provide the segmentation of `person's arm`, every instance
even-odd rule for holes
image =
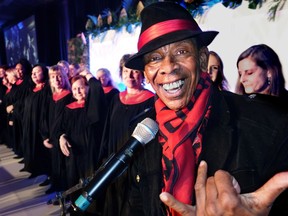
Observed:
[[[237,182],[228,172],[220,170],[216,172],[214,176],[207,179],[207,164],[202,160],[198,169],[198,174],[195,186],[195,191],[197,203],[195,206],[184,204],[176,200],[171,194],[164,192],[160,194],[160,198],[167,206],[172,208],[183,216],[198,216],[219,215],[226,216],[224,215],[243,216],[261,216],[268,215],[274,201],[284,190],[288,188],[288,172],[282,172],[275,175],[260,188],[253,193],[240,194],[240,188]]]
[[[89,80],[93,77],[94,77],[91,73],[87,68],[81,68],[79,71],[79,75],[80,75],[86,78],[87,82],[89,82]]]
[[[85,107],[86,105],[87,112],[87,116],[89,120],[90,123],[93,124],[97,123],[102,125],[103,124],[104,124],[104,120],[106,115],[106,108],[107,110],[105,95],[100,81],[95,78],[89,71],[90,70],[83,68],[85,69],[81,70],[79,74],[84,77],[85,77],[89,85],[89,92],[87,97]],[[100,127],[103,128],[102,126]]]

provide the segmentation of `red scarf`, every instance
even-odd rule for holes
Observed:
[[[23,79],[18,79],[20,80],[17,80],[15,84],[18,85],[20,85],[23,81]]]
[[[196,163],[202,147],[202,134],[204,127],[208,120],[211,107],[209,98],[211,87],[211,81],[209,75],[206,73],[201,73],[201,75],[195,91],[190,101],[186,107],[177,111],[171,110],[158,98],[155,104],[156,112],[157,114],[156,119],[159,124],[159,135],[158,139],[163,148],[162,164],[164,177],[164,186],[163,191],[167,191],[180,201],[187,204],[192,204],[194,193],[194,189],[196,170]],[[178,215],[175,211],[170,211],[171,215]]]
[[[34,87],[33,92],[37,92],[43,89],[45,85],[45,83],[41,83],[41,85],[37,86]]]
[[[64,91],[63,89],[60,93],[54,92],[53,95],[53,100],[56,102],[61,99],[65,97],[67,95],[71,93],[69,90],[64,89]]]
[[[83,100],[79,102],[77,101],[75,101],[65,106],[68,107],[69,109],[73,109],[84,108],[85,106],[85,100]]]
[[[12,86],[8,88],[7,89],[5,93],[6,94],[10,93],[10,92],[12,88]]]
[[[127,90],[124,91],[119,93],[120,100],[123,104],[128,105],[138,104],[143,102],[155,96],[152,92],[146,89],[145,89],[138,94],[127,97],[126,96],[128,95]]]
[[[105,94],[109,93],[113,88],[114,90],[114,87],[112,86],[105,86],[107,87],[102,87]]]

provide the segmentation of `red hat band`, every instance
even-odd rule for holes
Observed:
[[[139,38],[138,43],[138,51],[149,42],[159,37],[169,33],[182,30],[201,31],[199,27],[196,23],[189,20],[177,19],[173,19],[175,20],[169,20],[157,23],[151,26],[142,33]]]

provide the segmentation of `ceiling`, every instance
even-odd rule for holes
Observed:
[[[21,19],[24,18],[32,13],[37,7],[53,1],[55,0],[0,0],[0,29],[6,25]]]

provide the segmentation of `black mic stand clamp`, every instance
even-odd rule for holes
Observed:
[[[86,186],[93,177],[94,175],[91,177],[89,177],[83,180],[84,179],[80,179],[79,182],[79,183],[65,191],[64,192],[60,192],[56,193],[56,199],[58,199],[60,205],[61,213],[60,211],[60,216],[66,216],[67,210],[70,206],[75,213],[76,211],[77,213],[78,209],[71,201],[66,207],[66,201],[67,196]]]

